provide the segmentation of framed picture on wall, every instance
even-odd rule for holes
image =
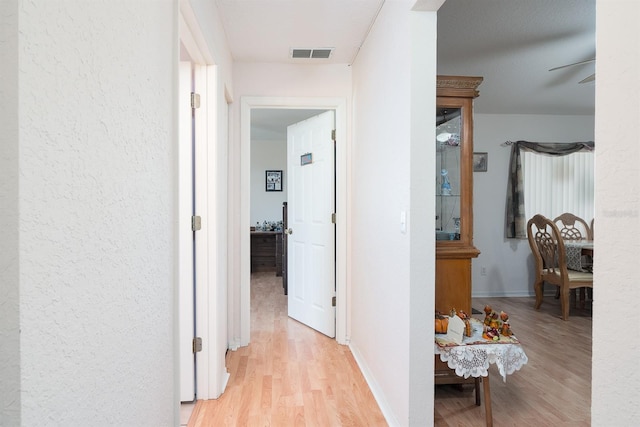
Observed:
[[[474,152],[473,155],[473,171],[476,172],[487,172],[488,157],[488,153],[486,152]]]
[[[282,170],[266,170],[266,192],[275,191],[282,191]]]

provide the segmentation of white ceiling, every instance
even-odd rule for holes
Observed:
[[[447,0],[438,13],[438,74],[452,74],[482,76],[484,80],[480,87],[480,96],[475,103],[476,112],[488,114],[555,114],[572,115],[595,114],[595,83],[577,84],[584,78],[595,72],[595,63],[565,68],[561,70],[547,71],[555,67],[595,58],[595,0]]]
[[[287,109],[277,108],[265,109],[262,108],[258,109],[252,109],[251,114],[251,140],[271,141],[286,140],[286,130],[288,126],[319,114],[326,110],[296,109]]]
[[[216,0],[234,60],[241,62],[310,63],[330,63],[351,64],[357,53],[384,0]],[[336,48],[329,60],[290,59],[290,48]]]
[[[595,83],[577,84],[595,71],[595,63],[590,63],[548,72],[553,67],[595,58],[595,0],[446,0],[438,14],[438,74],[483,76],[484,80],[480,87],[480,96],[475,103],[475,112],[487,114],[552,114],[571,115],[594,114]],[[380,9],[386,0],[215,0],[218,6],[234,61],[283,63],[352,64]],[[290,48],[335,48],[330,59],[290,59]]]

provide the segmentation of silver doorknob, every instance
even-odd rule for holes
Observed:
[[[290,228],[289,228],[285,230],[285,234],[289,235],[293,234],[293,230]]]

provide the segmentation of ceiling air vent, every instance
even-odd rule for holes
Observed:
[[[333,48],[291,48],[291,58],[318,59],[326,59],[330,57],[333,50]]]

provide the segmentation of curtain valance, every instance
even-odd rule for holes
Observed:
[[[524,190],[521,157],[521,151],[530,151],[542,154],[554,156],[562,156],[582,151],[594,151],[595,145],[593,141],[584,142],[562,143],[544,143],[524,141],[510,142],[511,148],[507,194],[506,219],[506,238],[526,238],[526,219],[524,215]]]

